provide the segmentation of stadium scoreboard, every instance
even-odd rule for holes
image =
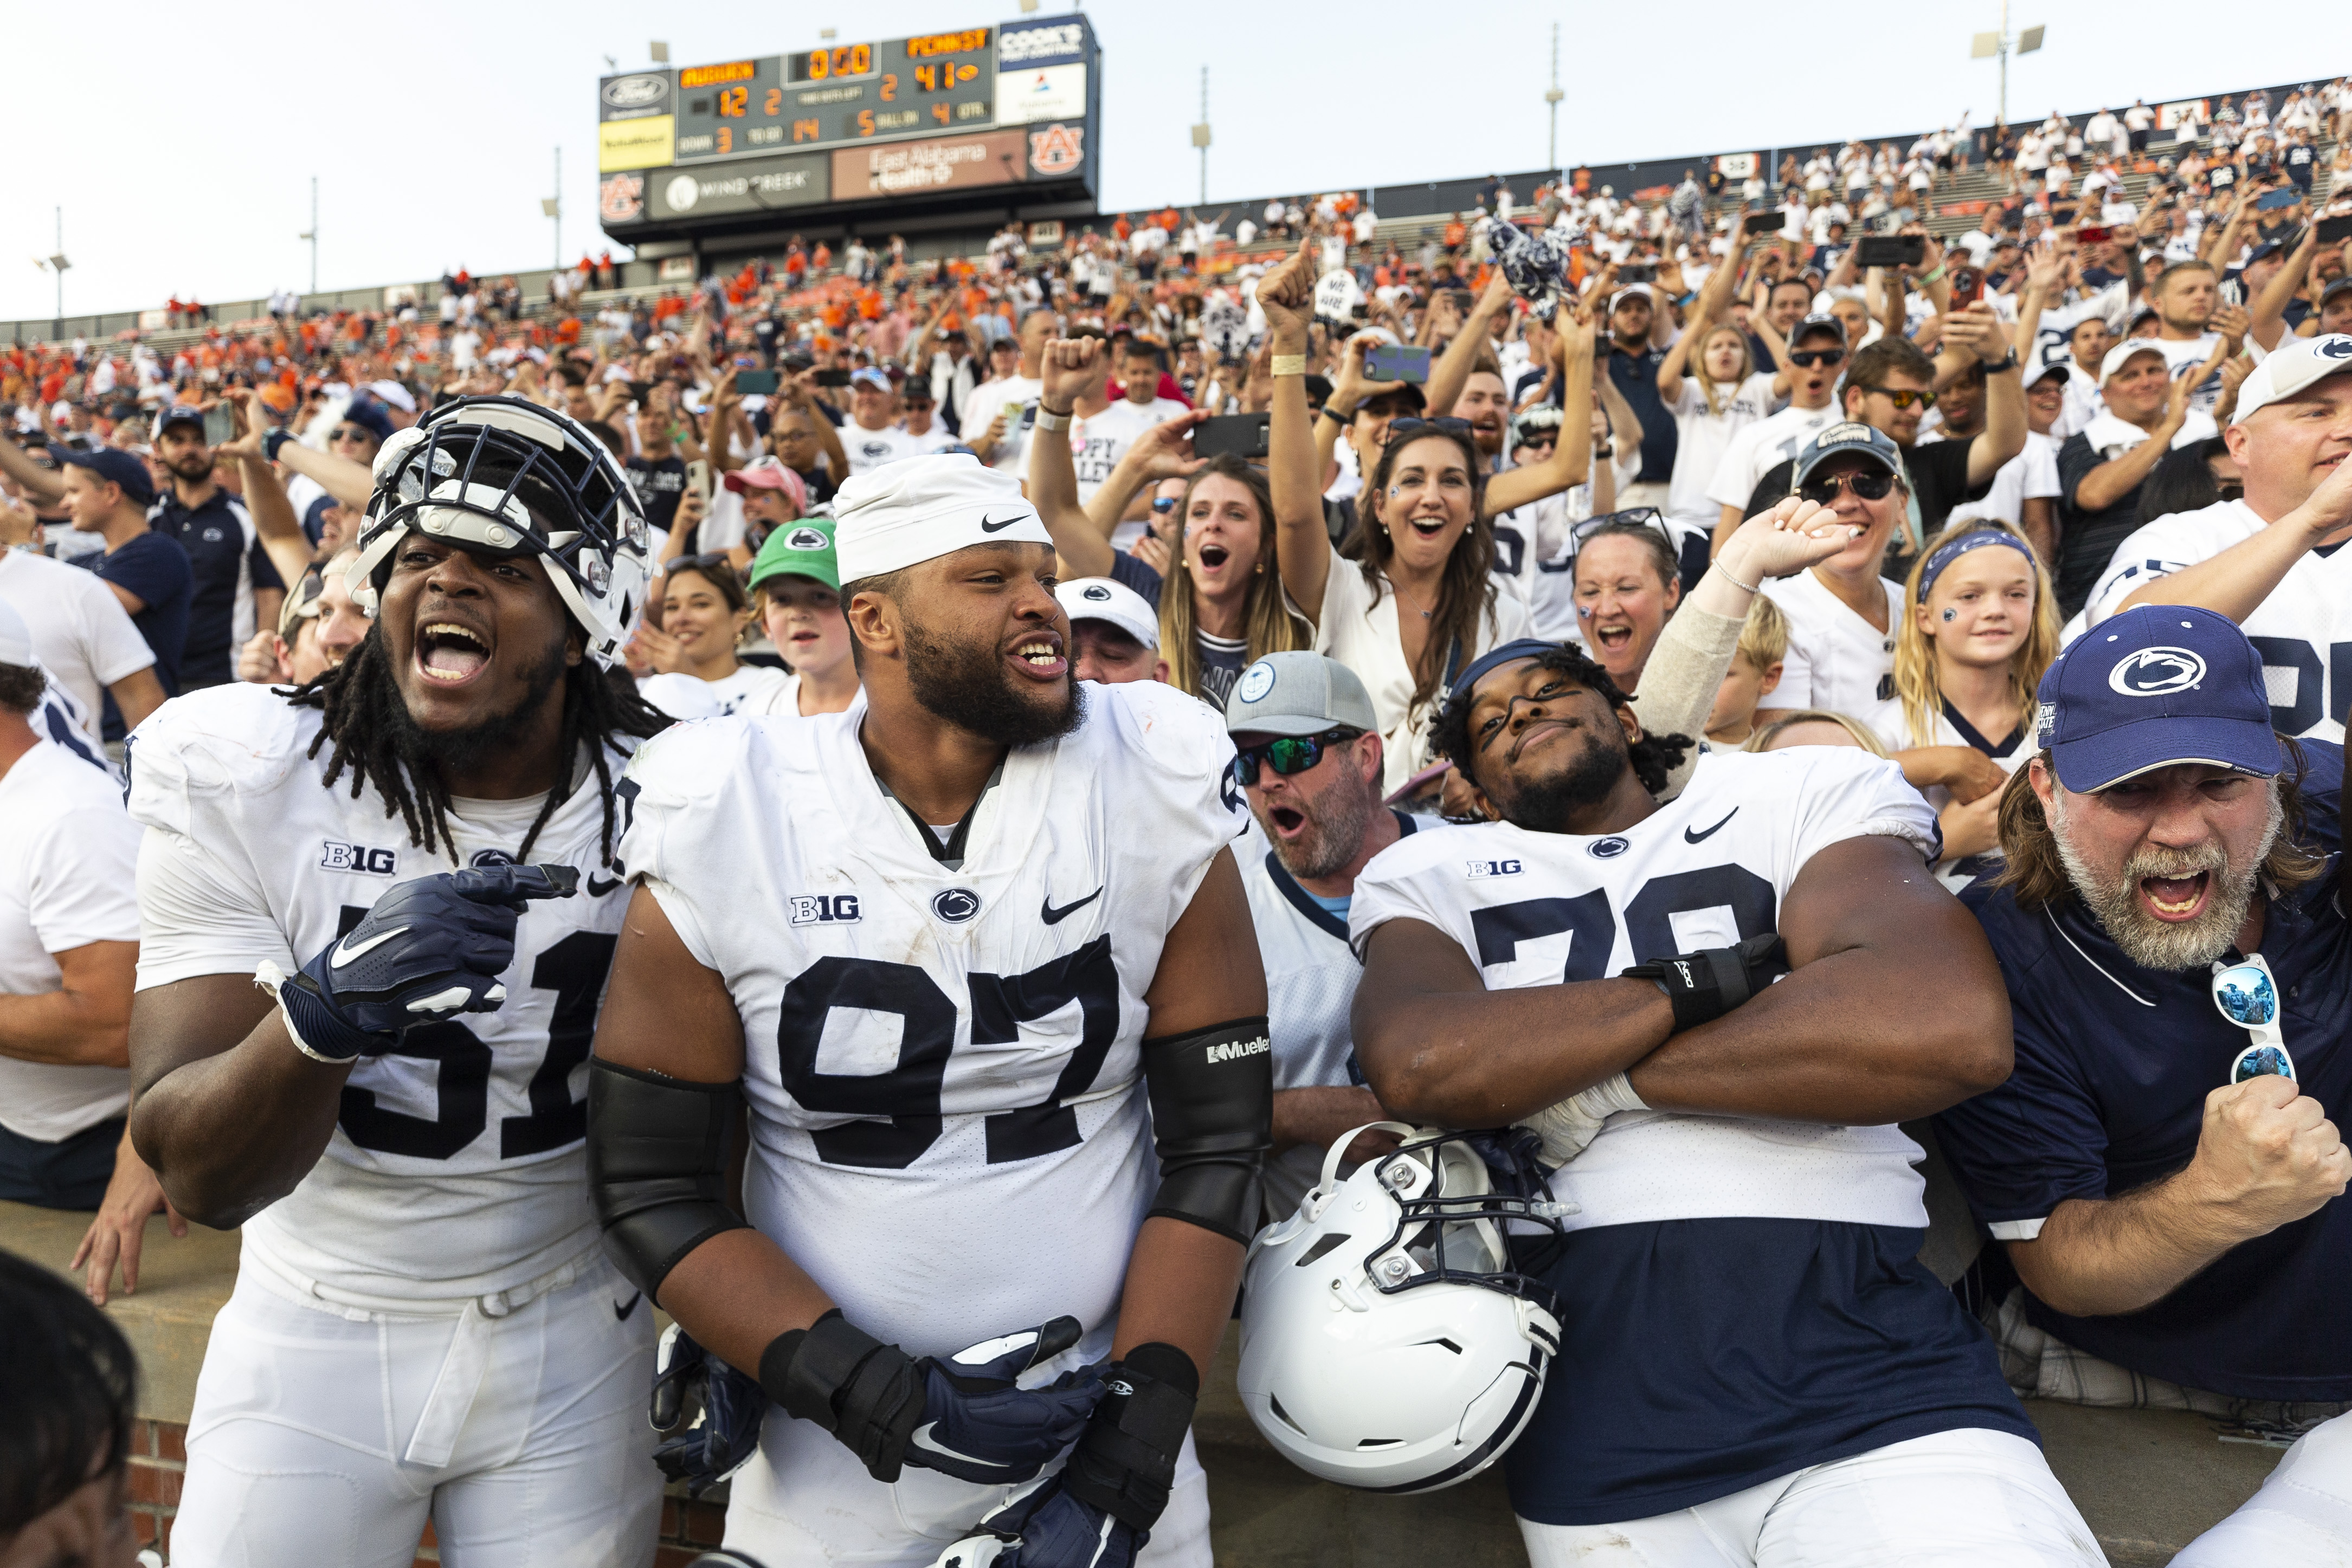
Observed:
[[[706,230],[743,230],[767,213],[792,208],[794,220],[855,219],[854,204],[893,201],[941,209],[984,187],[1034,187],[986,193],[996,204],[1092,199],[1097,161],[1098,49],[1085,16],[1076,15],[605,77],[598,83],[600,221],[617,240],[693,236]]]

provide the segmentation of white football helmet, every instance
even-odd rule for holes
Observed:
[[[1461,1134],[1385,1121],[1371,1125],[1403,1136],[1403,1146],[1338,1180],[1338,1164],[1360,1127],[1337,1140],[1297,1216],[1260,1231],[1244,1265],[1239,1386],[1244,1407],[1266,1440],[1299,1467],[1322,1479],[1369,1490],[1409,1495],[1468,1480],[1498,1458],[1532,1416],[1560,1334],[1559,1303],[1548,1286],[1514,1270],[1506,1237],[1514,1221],[1554,1231],[1572,1206],[1552,1201],[1535,1161],[1531,1134]]]
[[[558,594],[587,636],[587,651],[604,667],[613,664],[641,612],[650,576],[650,530],[628,476],[600,442],[565,413],[513,396],[462,398],[438,406],[386,442],[373,463],[374,487],[346,579],[355,602],[373,618],[393,551],[412,528],[492,553],[537,554]]]

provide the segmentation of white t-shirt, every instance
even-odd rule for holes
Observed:
[[[1247,814],[1227,782],[1233,749],[1219,715],[1171,687],[1144,682],[1089,688],[1080,727],[1055,741],[1015,748],[971,812],[959,865],[940,860],[902,805],[884,795],[858,741],[859,715],[727,720],[673,727],[643,746],[628,771],[636,790],[621,857],[660,903],[689,955],[721,976],[742,1018],[751,1145],[743,1180],[746,1216],[867,1330],[919,1355],[960,1349],[982,1327],[1078,1316],[1087,1334],[1067,1365],[1108,1353],[1131,1243],[1155,1190],[1140,1046],[1149,1022],[1144,1001],[1168,934]]]
[[[1963,502],[1950,509],[1947,522],[1952,523],[1984,518],[1997,518],[2015,526],[2022,526],[2022,501],[2032,498],[2055,498],[2062,491],[2055,460],[2059,444],[2050,436],[2028,431],[2023,451],[2002,465],[1996,474],[1988,494],[1981,499]]]
[[[2341,742],[2346,731],[2341,718],[2352,695],[2338,684],[2347,663],[2338,653],[2352,645],[2352,552],[2339,549],[2326,556],[2305,549],[2276,587],[2239,626],[2262,653],[2273,727],[2282,734]],[[2166,515],[2134,531],[2119,544],[2086,604],[2083,620],[2093,632],[2137,587],[2215,557],[2269,527],[2242,497],[2197,511]]]
[[[1025,476],[1027,440],[1034,426],[1042,389],[1041,379],[1016,376],[987,382],[975,388],[966,400],[961,417],[966,444],[976,444],[986,433],[992,422],[1011,404],[1023,405],[1019,415],[1008,419],[991,467]]]
[[[719,716],[742,712],[772,712],[778,688],[787,684],[797,689],[797,677],[770,666],[740,663],[735,672],[717,681],[706,681],[684,673],[662,673],[643,678],[638,684],[638,694],[646,703],[675,718],[684,720]]]
[[[76,699],[89,741],[97,746],[104,687],[154,664],[154,655],[110,588],[92,572],[22,550],[0,550],[0,597],[26,622],[36,656],[53,677]]]
[[[1808,410],[1790,405],[1736,433],[1727,445],[1704,494],[1706,501],[1744,510],[1756,486],[1766,474],[1781,462],[1792,460],[1815,434],[1841,419],[1834,402],[1819,409]]]
[[[960,443],[961,437],[934,417],[929,429],[919,434],[906,430],[902,424],[893,427],[903,440],[909,444],[907,455],[922,455],[942,451]]]
[[[1135,439],[1151,428],[1186,413],[1185,405],[1173,400],[1156,397],[1142,405],[1123,398],[1095,415],[1075,422],[1069,434],[1081,503],[1090,499],[1121,460]]]
[[[1758,372],[1724,397],[1721,413],[1710,412],[1697,376],[1685,375],[1678,401],[1668,409],[1676,420],[1678,443],[1666,507],[1667,516],[1677,522],[1711,528],[1719,517],[1719,505],[1709,500],[1708,489],[1738,434],[1771,416],[1773,411],[1772,375]]]
[[[1423,921],[1454,939],[1490,990],[1602,979],[1638,963],[1726,945],[1777,930],[1780,904],[1810,859],[1834,843],[1866,835],[1900,838],[1924,853],[1935,844],[1934,817],[1895,765],[1853,747],[1794,747],[1760,756],[1711,752],[1700,758],[1686,789],[1622,833],[1591,836],[1529,831],[1507,822],[1427,827],[1375,855],[1356,880],[1349,913],[1350,939],[1360,956],[1378,927],[1396,918]],[[1551,1178],[1554,1194],[1580,1207],[1565,1223],[1573,1229],[1681,1218],[1775,1217],[1903,1227],[1924,1226],[1917,1148],[1895,1125],[1839,1127],[1758,1117],[1643,1111],[1612,1114],[1590,1146]]]
[[[923,449],[914,438],[892,425],[877,430],[867,430],[852,420],[841,426],[837,433],[847,457],[850,476],[861,475],[902,458],[919,455]]]
[[[1811,570],[1765,583],[1762,591],[1779,605],[1789,623],[1789,638],[1780,682],[1763,706],[1780,710],[1822,709],[1864,718],[1882,699],[1882,685],[1891,676],[1896,629],[1904,612],[1902,585],[1883,578],[1875,579],[1885,595],[1888,630],[1881,632],[1834,595]]]
[[[1413,706],[1414,676],[1403,655],[1398,629],[1399,598],[1383,578],[1369,583],[1358,563],[1329,550],[1325,592],[1316,621],[1315,649],[1347,665],[1365,685],[1384,739],[1383,792],[1393,791],[1432,760],[1427,755],[1427,732],[1440,702],[1437,695],[1417,711]],[[1460,651],[1459,667],[1465,667],[1490,648],[1528,634],[1528,613],[1523,601],[1496,584],[1492,601],[1481,617],[1477,638]]]
[[[137,942],[140,934],[135,879],[139,835],[110,778],[57,745],[37,740],[0,779],[0,994],[33,997],[59,989],[62,975],[53,956],[101,941]],[[130,1087],[127,1070],[24,1061],[0,1053],[0,1125],[23,1137],[55,1144],[127,1111]]]

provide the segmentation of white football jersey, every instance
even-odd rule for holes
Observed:
[[[863,714],[719,719],[676,727],[639,750],[620,789],[629,823],[621,852],[629,873],[650,886],[693,957],[723,976],[743,1024],[753,1146],[744,1182],[748,1216],[868,1332],[928,1354],[1072,1313],[1088,1326],[1087,1354],[1106,1348],[1129,1249],[1156,1184],[1139,1053],[1163,939],[1246,817],[1222,723],[1211,709],[1169,686],[1087,685],[1085,722],[1059,742],[1013,750],[971,816],[959,870],[934,857],[905,808],[882,792],[857,737]]]
[[[2240,625],[2263,658],[2274,728],[2283,734],[2341,742],[2346,736],[2341,716],[2352,699],[2352,555],[2339,549],[2324,555],[2308,549],[2297,557],[2281,581]],[[2134,531],[2120,543],[2085,607],[2086,635],[2096,636],[2098,624],[2117,611],[2126,596],[2150,581],[2210,559],[2270,527],[2241,498],[2193,512],[2166,515]]]
[[[431,1301],[481,1295],[530,1282],[598,1244],[584,1172],[585,1070],[595,1018],[628,896],[601,856],[604,800],[583,761],[583,778],[541,832],[530,860],[572,865],[583,876],[573,897],[532,901],[520,917],[503,1008],[408,1030],[398,1053],[361,1058],[342,1092],[339,1123],[321,1157],[293,1192],[245,1224],[244,1243],[284,1272],[373,1297]],[[420,875],[511,860],[541,801],[458,802],[448,817],[457,842],[430,854],[416,847],[372,785],[354,800],[347,778],[322,787],[330,747],[308,756],[321,718],[261,685],[232,683],[168,702],[134,732],[128,755],[130,812],[147,830],[140,861],[141,989],[206,974],[251,975],[265,958],[290,973],[352,926],[394,885]]]
[[[1863,835],[1895,836],[1931,854],[1937,842],[1933,814],[1894,764],[1851,747],[1795,747],[1766,754],[1706,753],[1682,794],[1623,833],[1592,836],[1532,831],[1507,823],[1428,827],[1376,855],[1356,880],[1349,936],[1360,956],[1378,927],[1394,919],[1417,919],[1445,932],[1475,960],[1489,990],[1612,977],[1639,962],[1729,944],[1777,929],[1779,905],[1809,858],[1832,843]],[[1613,1115],[1590,1146],[1553,1178],[1556,1192],[1581,1206],[1571,1228],[1696,1218],[1779,1217],[1924,1227],[1916,1146],[1895,1127],[1839,1127],[1752,1118],[1639,1111]]]

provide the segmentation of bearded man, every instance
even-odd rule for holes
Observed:
[[[2000,813],[2007,874],[1972,902],[2003,970],[2012,1010],[2016,1070],[2007,1082],[1937,1117],[1943,1150],[2021,1284],[1995,1311],[2005,1371],[2020,1392],[2089,1404],[2192,1409],[2297,1439],[2262,1491],[2173,1560],[2176,1568],[2343,1562],[2352,1537],[2352,1345],[2336,1328],[2352,1267],[2352,1210],[2333,1207],[2352,1170],[2337,1125],[2352,1091],[2352,976],[2340,840],[2341,747],[2276,735],[2260,653],[2225,617],[2201,608],[2149,605],[2107,619],[2053,663],[2039,687],[2038,755],[2013,778]]]

